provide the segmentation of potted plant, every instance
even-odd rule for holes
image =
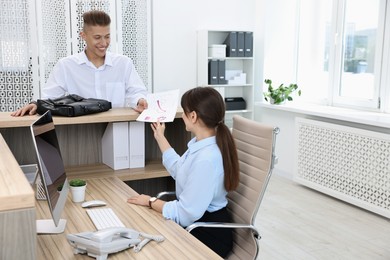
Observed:
[[[69,184],[72,196],[72,201],[75,202],[81,202],[85,200],[86,181],[82,179],[73,179],[69,181]]]
[[[63,187],[63,184],[61,184],[57,186],[57,192],[61,192]]]
[[[286,100],[290,101],[294,100],[293,99],[291,95],[292,93],[298,90],[297,94],[298,94],[299,97],[301,94],[301,90],[298,89],[298,85],[296,84],[291,84],[288,86],[284,86],[282,83],[279,87],[275,88],[272,85],[272,81],[269,79],[265,79],[264,83],[268,84],[268,91],[263,93],[265,100],[270,102],[272,104],[281,104],[285,102]]]

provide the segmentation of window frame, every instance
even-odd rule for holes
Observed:
[[[380,109],[380,91],[382,58],[381,58],[383,51],[383,41],[385,32],[384,29],[385,17],[386,9],[385,11],[386,0],[380,0],[379,6],[378,23],[376,38],[374,73],[374,88],[373,99],[362,99],[350,97],[345,97],[337,95],[342,87],[341,82],[343,70],[344,54],[343,38],[345,26],[346,1],[348,0],[336,0],[337,4],[334,7],[333,12],[337,17],[334,35],[335,35],[335,49],[333,55],[334,58],[333,63],[333,75],[331,89],[333,86],[333,92],[331,98],[333,106],[350,106],[359,107],[376,110]]]
[[[330,33],[329,35],[331,43],[329,47],[328,87],[328,94],[326,98],[326,103],[331,106],[340,107],[347,107],[372,111],[390,112],[390,90],[386,88],[390,80],[390,65],[390,19],[387,17],[390,16],[390,8],[387,0],[380,0],[378,11],[378,23],[377,32],[375,38],[374,82],[373,99],[367,99],[352,97],[347,97],[339,95],[342,88],[342,79],[344,71],[344,37],[346,6],[347,0],[332,0],[332,6],[330,28]],[[300,20],[300,8],[298,8],[298,20]],[[301,5],[301,0],[297,2]],[[297,33],[299,35],[300,28]],[[297,67],[298,71],[301,68]]]

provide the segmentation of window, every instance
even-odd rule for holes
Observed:
[[[385,25],[386,0],[300,0],[299,17],[299,39],[297,73],[297,80],[304,92],[306,97],[312,100],[320,101],[329,105],[351,106],[363,108],[380,109],[381,71],[385,31]]]

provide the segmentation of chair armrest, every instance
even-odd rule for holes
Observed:
[[[196,222],[186,227],[186,229],[189,233],[190,232],[194,229],[199,227],[218,228],[227,228],[242,229],[240,228],[250,229],[252,232],[255,238],[259,240],[261,239],[261,237],[256,227],[252,225],[247,224],[235,223],[214,222]]]
[[[177,194],[173,191],[164,191],[159,193],[155,196],[159,199],[160,199],[165,196],[175,195]]]

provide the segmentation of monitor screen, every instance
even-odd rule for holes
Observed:
[[[59,226],[60,222],[61,214],[65,205],[69,189],[69,185],[67,181],[65,170],[53,121],[50,111],[47,111],[34,122],[31,126],[31,131],[37,156],[39,172],[42,184],[44,188],[49,207],[52,215],[52,220],[46,221],[44,225],[54,224],[54,228]],[[44,223],[37,220],[37,229],[40,229],[40,224]],[[62,185],[62,189],[59,193],[56,188]],[[49,229],[48,233],[58,233],[54,231],[50,231],[51,228],[45,227]],[[65,223],[61,223],[64,229]],[[45,231],[39,232],[37,233],[47,233]]]

